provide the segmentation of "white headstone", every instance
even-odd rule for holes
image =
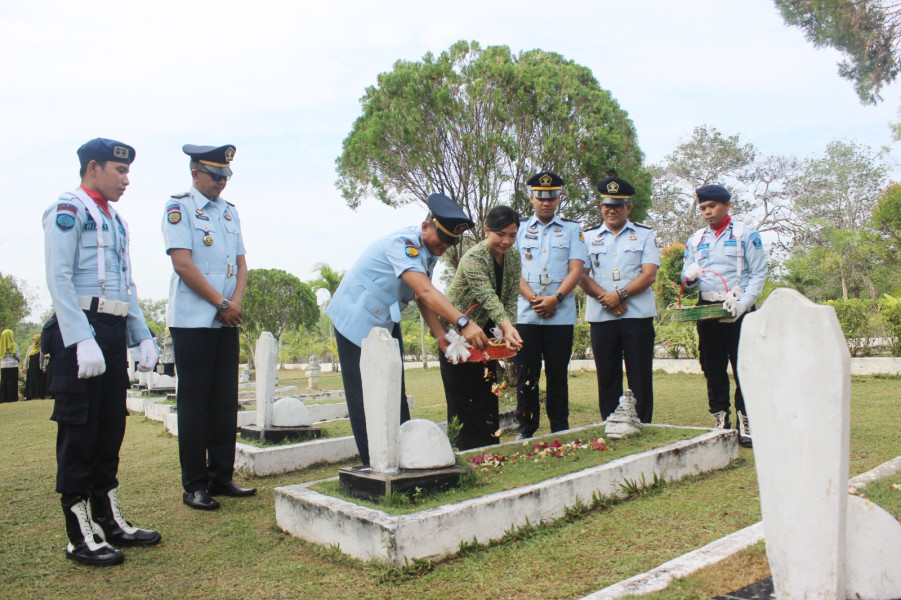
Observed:
[[[168,375],[162,374],[164,375],[158,375],[153,378],[153,389],[171,389],[176,387],[175,380],[174,378]]]
[[[312,424],[312,418],[309,410],[300,399],[293,397],[284,397],[275,401],[272,406],[272,426],[283,427],[289,427],[308,426]]]
[[[370,333],[362,342],[360,366],[370,459],[370,466],[374,471],[386,473],[397,473],[399,469],[399,441],[401,374],[402,370],[398,341],[383,328],[373,328]]]
[[[267,331],[263,331],[258,340],[254,357],[256,365],[256,396],[258,421],[257,425],[261,427],[270,427],[272,423],[272,407],[276,382],[277,352],[277,343],[273,335]]]
[[[447,467],[455,465],[455,455],[452,447],[445,432],[437,423],[424,419],[412,419],[400,425],[400,468],[405,469],[434,469]]]
[[[794,290],[779,288],[770,295],[762,309],[744,317],[739,348],[739,374],[754,438],[754,448],[767,550],[776,596],[781,600],[809,598],[840,600],[853,597],[868,598],[888,598],[901,595],[898,577],[901,555],[883,556],[881,560],[872,551],[859,567],[858,547],[882,548],[901,538],[901,525],[894,521],[895,529],[868,530],[868,538],[852,542],[848,537],[861,535],[851,526],[857,517],[849,519],[848,475],[850,388],[850,355],[833,308],[814,304]],[[890,581],[894,576],[896,588],[885,596],[853,595],[862,591],[849,588],[853,581]],[[851,511],[856,511],[857,501],[850,502]]]

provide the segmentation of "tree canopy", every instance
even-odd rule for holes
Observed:
[[[30,309],[25,294],[21,288],[16,278],[11,275],[4,275],[0,272],[0,330],[10,329],[15,331],[20,322],[28,315]]]
[[[901,34],[901,12],[899,3],[891,0],[774,0],[785,21],[804,30],[808,41],[819,47],[834,47],[848,58],[839,64],[839,75],[853,82],[857,93],[863,103],[873,104],[882,99],[879,93],[883,86],[894,81],[899,73],[899,38]]]
[[[243,300],[243,317],[242,334],[252,353],[255,346],[255,341],[263,331],[270,331],[277,340],[288,328],[311,327],[319,320],[319,310],[315,294],[310,287],[295,276],[281,269],[253,269],[248,272],[247,288]]]
[[[348,205],[355,209],[365,197],[374,197],[392,207],[426,200],[430,193],[444,193],[459,203],[478,225],[472,235],[481,240],[484,215],[495,205],[506,202],[525,215],[531,213],[526,180],[537,171],[548,170],[561,174],[566,183],[559,211],[568,218],[593,224],[598,220],[593,186],[606,176],[621,176],[636,186],[634,216],[642,218],[650,203],[650,176],[644,167],[633,123],[609,92],[601,88],[589,69],[552,52],[533,50],[514,55],[507,46],[482,47],[476,42],[459,41],[437,57],[428,52],[420,62],[397,61],[392,71],[379,74],[376,85],[368,87],[361,101],[362,111],[344,142],[342,153],[336,160],[339,177],[336,183]]]

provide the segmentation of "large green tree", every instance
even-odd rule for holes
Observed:
[[[4,275],[0,272],[0,330],[10,329],[15,331],[18,325],[28,314],[30,310],[28,301],[25,293],[17,279],[11,275]]]
[[[339,177],[336,184],[349,206],[356,208],[365,197],[374,197],[392,207],[426,200],[430,193],[441,192],[456,200],[478,225],[471,234],[481,240],[485,213],[498,203],[508,203],[525,214],[531,211],[525,181],[539,170],[555,170],[566,182],[560,211],[569,218],[592,224],[598,220],[592,185],[610,174],[624,177],[636,185],[635,214],[642,217],[649,204],[650,177],[644,167],[633,124],[609,92],[601,88],[589,69],[549,51],[531,50],[514,55],[507,46],[482,47],[477,43],[460,41],[438,56],[427,53],[420,62],[397,61],[392,71],[378,75],[377,84],[367,88],[362,100],[362,114],[355,122],[336,161]],[[457,263],[460,247],[455,247],[449,255],[452,266]]]
[[[263,331],[268,331],[279,340],[285,331],[303,326],[309,328],[315,325],[319,318],[319,310],[315,294],[310,287],[295,276],[280,269],[253,269],[248,272],[247,287],[242,303],[243,315],[242,336],[252,355],[255,350],[255,341]]]
[[[901,28],[901,4],[893,0],[773,0],[788,24],[803,29],[808,40],[818,47],[834,47],[848,57],[839,64],[839,75],[854,82],[855,90],[863,103],[874,104],[881,99],[880,92],[883,87],[896,79],[899,71]]]

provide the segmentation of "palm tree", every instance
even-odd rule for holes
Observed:
[[[321,290],[326,290],[329,296],[326,302],[326,308],[333,297],[345,274],[345,271],[337,271],[325,262],[319,262],[314,265],[314,272],[318,273],[318,278],[313,280],[309,284],[315,293]],[[337,352],[332,351],[332,367],[334,373],[338,370],[337,357]],[[332,342],[331,327],[327,327],[328,344],[330,348],[335,348]]]

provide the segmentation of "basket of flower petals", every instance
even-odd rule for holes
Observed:
[[[493,336],[488,347],[484,349],[477,349],[470,346],[459,332],[452,330],[448,331],[446,335],[449,346],[445,352],[446,358],[455,365],[461,362],[486,362],[490,360],[496,360],[513,357],[517,351],[508,348],[499,328],[492,328]]]
[[[679,297],[677,306],[672,308],[672,316],[675,321],[688,322],[710,319],[718,319],[726,317],[733,317],[732,313],[724,308],[722,304],[718,303],[692,306],[682,306],[682,299],[685,286],[687,280],[682,282],[679,292]],[[723,299],[726,300],[730,295],[725,279],[718,273],[708,270],[704,270],[703,273],[711,273],[718,276],[721,279],[726,290],[723,294]]]

